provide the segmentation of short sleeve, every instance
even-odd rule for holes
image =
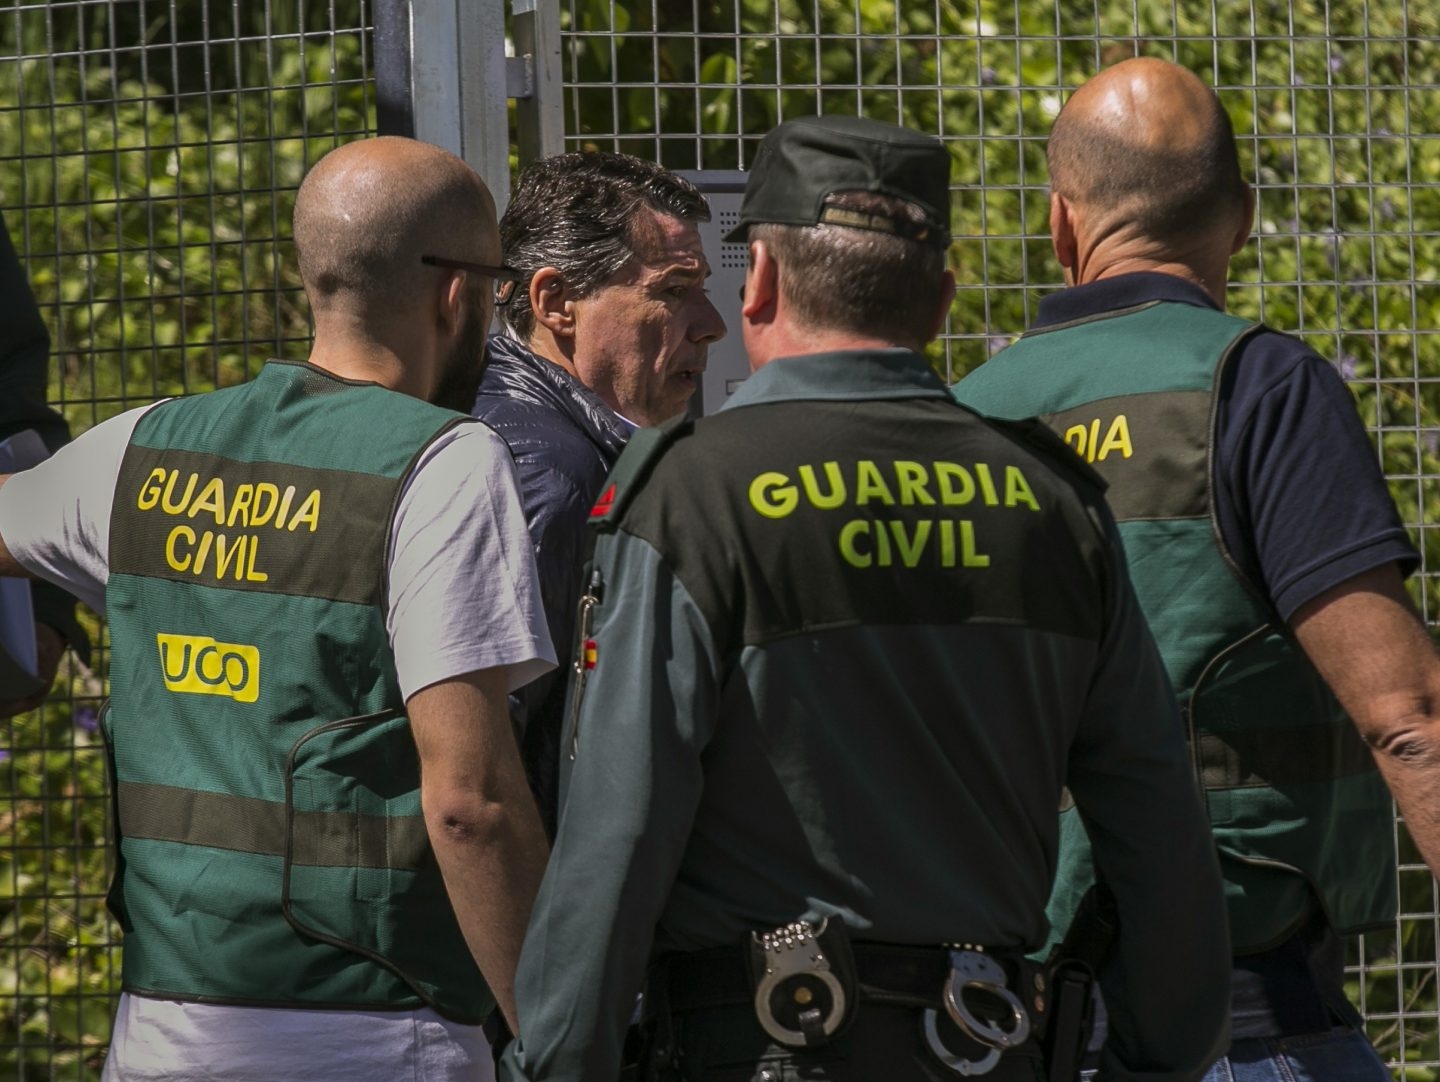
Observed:
[[[1218,478],[1217,514],[1223,539],[1244,569],[1259,579],[1285,620],[1301,606],[1347,579],[1394,561],[1408,574],[1417,564],[1416,552],[1398,516],[1374,448],[1360,420],[1352,394],[1330,364],[1295,340],[1273,332],[1259,335],[1235,362],[1222,394],[1216,470]]]
[[[59,586],[98,612],[104,611],[104,592],[108,577],[108,547],[112,504],[122,460],[138,420],[157,403],[134,409],[99,424],[33,468],[13,475],[0,490],[0,536],[15,559],[33,574]]]
[[[485,425],[467,422],[442,435],[420,457],[403,485],[392,529],[388,576],[388,628],[402,691],[406,699],[426,686],[482,669],[506,667],[508,691],[523,685],[555,666],[555,654],[549,637],[513,464],[503,440]]]

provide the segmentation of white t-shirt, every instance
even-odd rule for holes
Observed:
[[[428,447],[403,484],[391,536],[387,626],[403,696],[475,670],[504,667],[510,691],[527,683],[555,665],[513,464],[504,441],[483,424],[461,424]],[[492,1077],[489,1048],[479,1028],[450,1022],[428,1009],[404,1011],[324,1011],[234,1007],[125,996],[121,997],[104,1078],[115,1082],[206,1079],[227,1082],[272,1082],[288,1078],[358,1082],[474,1082]],[[112,505],[123,455],[147,405],[97,425],[36,468],[13,476],[0,490],[0,538],[21,565],[103,611]]]

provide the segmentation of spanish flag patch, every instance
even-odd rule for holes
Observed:
[[[582,659],[585,670],[592,670],[596,667],[598,655],[598,650],[596,640],[592,639],[585,639],[582,650]]]

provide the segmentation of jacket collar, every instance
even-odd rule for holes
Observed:
[[[1157,272],[1135,272],[1064,289],[1041,298],[1033,328],[1085,319],[1104,313],[1159,302],[1174,302],[1220,310],[1213,298],[1198,285],[1173,275]]]
[[[721,410],[741,408],[754,403],[790,400],[889,399],[924,397],[949,397],[945,386],[922,355],[906,349],[837,351],[776,359],[764,365],[744,381]]]
[[[634,427],[622,418],[576,378],[560,366],[537,355],[519,342],[498,334],[487,341],[488,363],[479,394],[479,398],[498,397],[549,408],[565,415],[613,460],[619,454],[634,432]]]

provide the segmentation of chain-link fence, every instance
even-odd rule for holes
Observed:
[[[1218,87],[1240,134],[1246,168],[1261,197],[1256,239],[1236,263],[1231,309],[1303,335],[1350,379],[1405,520],[1425,554],[1416,595],[1429,621],[1440,621],[1440,536],[1422,491],[1440,470],[1440,11],[1432,3],[1301,0],[1007,0],[649,0],[558,0],[566,145],[626,150],[680,169],[743,169],[775,120],[818,111],[860,113],[940,133],[955,155],[958,298],[934,362],[952,379],[984,360],[1033,318],[1037,297],[1060,284],[1048,237],[1044,136],[1066,93],[1104,64],[1138,52],[1178,59]],[[373,0],[0,0],[0,203],[54,336],[51,395],[76,429],[162,395],[198,391],[247,379],[266,355],[301,355],[309,336],[288,240],[290,201],[305,167],[329,147],[374,129]],[[103,648],[88,671],[69,661],[45,709],[0,725],[0,1079],[94,1078],[104,1052],[118,974],[119,938],[103,912],[108,795],[94,724],[106,674]],[[1440,898],[1401,830],[1403,912],[1392,934],[1368,936],[1352,950],[1351,990],[1401,1079],[1434,1079],[1440,1066],[1435,982]],[[544,143],[523,131],[517,145]]]
[[[622,150],[686,170],[745,168],[764,133],[780,119],[819,112],[867,115],[939,134],[953,151],[957,242],[951,259],[961,288],[933,362],[953,381],[1025,329],[1042,294],[1063,284],[1049,244],[1044,138],[1067,93],[1102,67],[1137,53],[1165,57],[1191,67],[1217,88],[1240,136],[1245,169],[1259,196],[1256,237],[1233,265],[1230,310],[1298,334],[1334,362],[1353,388],[1403,516],[1425,557],[1414,591],[1428,621],[1440,620],[1440,542],[1435,501],[1423,497],[1440,472],[1440,36],[1440,9],[1431,4],[1260,0],[1086,0],[656,0],[640,5],[604,0],[562,0],[565,123],[567,146]],[[1392,933],[1366,936],[1351,948],[1350,991],[1368,1019],[1370,1033],[1402,1079],[1434,1079],[1437,1066],[1436,950],[1440,924],[1435,883],[1399,827],[1401,915]]]
[[[310,336],[289,239],[292,196],[305,170],[324,150],[374,129],[369,0],[49,0],[5,0],[0,6],[0,205],[52,335],[51,398],[77,432],[126,408],[169,395],[207,390],[247,379],[267,356],[303,356]],[[104,630],[92,617],[88,623],[98,649],[91,669],[67,660],[55,693],[41,710],[0,723],[0,1079],[96,1079],[107,1046],[119,968],[119,935],[103,910],[109,801],[96,719],[105,683]]]

